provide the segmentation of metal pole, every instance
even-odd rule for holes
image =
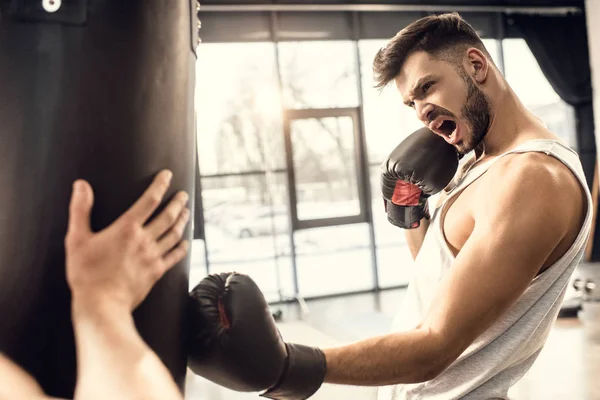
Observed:
[[[356,12],[352,12],[352,28],[355,46],[355,61],[357,76],[357,85],[359,102],[358,123],[360,140],[358,152],[358,166],[363,172],[363,187],[361,191],[363,198],[363,205],[365,209],[369,231],[373,281],[374,285],[373,289],[379,290],[380,286],[378,272],[378,265],[376,249],[376,242],[372,212],[371,192],[370,181],[370,172],[367,159],[368,157],[366,139],[366,132],[364,120],[364,103],[362,85],[362,74],[359,42],[360,34],[359,14]]]
[[[271,35],[275,48],[276,71],[281,102],[282,121],[284,126],[284,130],[283,134],[286,135],[285,128],[286,123],[283,102],[284,95],[278,44],[277,19],[277,14],[271,11],[270,22]],[[290,217],[288,225],[289,231],[290,253],[293,281],[294,297],[299,303],[304,312],[308,312],[304,299],[300,296],[295,248],[294,227],[294,218]],[[288,161],[289,154],[286,158],[287,171],[286,176],[287,176],[286,183],[288,187],[288,193],[294,190],[292,175],[290,169],[294,165]],[[289,213],[295,205],[291,203],[295,201],[295,196],[288,195]],[[284,136],[284,143],[287,140]]]

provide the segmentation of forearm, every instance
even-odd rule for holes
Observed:
[[[100,308],[96,305],[90,306],[74,300],[73,305],[73,317],[77,350],[78,372],[78,381],[75,395],[75,399],[162,399],[183,399],[169,372],[156,355],[145,343],[136,330],[132,316],[127,310],[106,305]]]
[[[420,226],[417,228],[404,230],[407,243],[413,259],[416,259],[422,245],[430,223],[427,219],[423,218],[420,222]]]
[[[414,383],[429,380],[438,374],[443,369],[447,362],[444,357],[440,341],[427,331],[418,329],[410,331],[395,333],[362,340],[351,344],[324,350],[327,362],[327,374],[324,382],[330,383],[363,386],[380,386],[404,383]]]
[[[33,377],[0,352],[0,400],[20,400],[24,399],[33,400],[60,400],[53,397],[46,396],[42,389]]]

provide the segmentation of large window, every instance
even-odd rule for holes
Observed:
[[[208,271],[212,273],[233,270],[251,274],[269,300],[280,300],[295,294],[290,242],[290,216],[282,118],[282,108],[297,109],[353,107],[359,106],[355,46],[353,41],[206,44],[199,47],[197,74],[197,108],[199,157],[204,208],[206,242],[194,243],[191,281],[195,282]],[[354,122],[346,117],[294,120],[291,135],[293,142],[293,163],[298,189],[298,216],[301,220],[334,217],[359,212]],[[302,294],[324,294],[356,288],[369,288],[373,286],[368,229],[363,225],[296,231],[294,238]],[[319,286],[326,265],[328,277],[341,271],[335,264],[339,259],[343,264],[363,256],[359,269],[369,278],[361,278],[354,284]],[[338,239],[346,232],[360,232],[360,248],[350,243],[340,250],[327,241],[332,232],[339,232]],[[279,74],[282,80],[283,102],[279,95]],[[205,253],[208,265],[203,261]]]
[[[361,211],[360,195],[364,189],[359,183],[359,166],[357,162],[358,114],[354,107],[359,106],[358,85],[358,72],[356,66],[356,47],[353,41],[310,41],[306,42],[286,42],[278,44],[285,108],[292,111],[287,111],[291,156],[291,168],[294,174],[293,189],[298,221],[327,220],[359,215]],[[305,297],[369,289],[374,287],[371,245],[368,226],[362,222],[346,225],[301,229],[294,233],[299,293]],[[337,224],[339,220],[323,224]]]
[[[275,45],[271,43],[232,43],[228,44],[207,44],[200,46],[197,68],[197,114],[199,159],[202,182],[208,272],[213,273],[235,271],[250,274],[269,300],[277,300],[293,294],[290,272],[290,248],[284,150],[282,128],[281,105],[275,55]],[[191,280],[196,281],[207,269],[201,255],[197,255],[201,246],[194,242]]]
[[[303,230],[296,232],[295,237],[297,256],[297,265],[300,294],[304,297],[371,289],[374,287],[369,235],[367,224],[352,224],[346,225]]]
[[[283,42],[278,44],[281,74],[284,94],[284,103],[286,107],[291,109],[318,108],[352,107],[358,106],[357,73],[355,66],[355,44],[351,41],[309,41],[307,42]]]
[[[505,76],[509,84],[525,106],[545,123],[550,130],[564,140],[567,144],[576,149],[575,122],[574,112],[571,106],[562,101],[547,80],[524,39],[503,39],[503,45],[505,60]]]
[[[204,44],[198,48],[196,105],[199,140],[199,158],[201,174],[208,175],[280,168],[284,165],[281,119],[281,104],[276,69],[275,48],[273,43],[230,43],[228,44]]]
[[[295,177],[297,216],[299,220],[304,220],[355,215],[360,214],[359,189],[357,179],[358,173],[356,162],[355,135],[354,121],[349,115],[339,117],[309,118],[291,120],[290,126],[293,166]]]
[[[203,196],[204,200],[206,241],[211,273],[236,271],[249,274],[257,283],[269,300],[280,300],[280,295],[290,296],[294,293],[290,276],[290,248],[287,199],[284,173],[254,173],[246,175],[236,175],[224,177],[204,177],[203,182]]]

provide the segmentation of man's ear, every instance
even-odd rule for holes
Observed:
[[[488,77],[489,67],[489,62],[487,58],[483,52],[476,48],[472,47],[467,50],[467,58],[468,68],[467,70],[474,80],[479,83],[484,83]]]

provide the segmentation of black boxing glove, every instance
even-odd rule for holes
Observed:
[[[394,225],[406,229],[419,228],[421,219],[429,217],[429,213],[427,201],[429,197],[443,190],[453,178],[458,168],[459,155],[454,147],[428,129],[421,128],[410,135],[397,146],[383,163],[381,169],[381,188],[388,221]]]
[[[223,273],[210,275],[201,281],[191,292],[188,314],[188,365],[194,373],[229,389],[242,392],[253,392],[266,391],[260,396],[272,399],[303,400],[313,395],[322,385],[326,371],[326,363],[324,354],[320,349],[302,345],[287,343],[283,341],[264,297],[259,288],[249,276],[236,273]]]

